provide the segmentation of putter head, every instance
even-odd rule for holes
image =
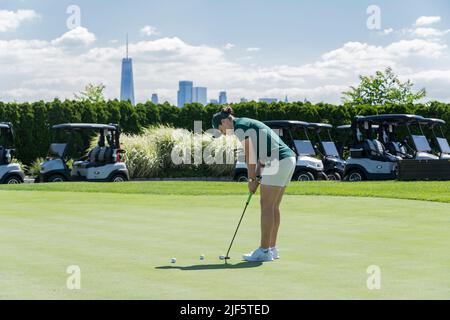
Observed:
[[[227,260],[231,259],[229,258],[231,257],[227,256],[224,258],[225,263],[227,263]]]

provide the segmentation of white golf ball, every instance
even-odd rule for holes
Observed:
[[[224,255],[220,255],[219,258],[220,260],[224,260],[225,258],[225,256]]]
[[[176,258],[171,258],[171,263],[176,263]]]
[[[205,255],[200,255],[200,260],[204,260],[205,259]]]

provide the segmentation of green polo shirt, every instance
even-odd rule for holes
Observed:
[[[235,118],[233,122],[234,124],[234,131],[236,135],[241,142],[249,137],[256,136],[257,142],[257,160],[274,160],[276,153],[272,156],[274,150],[278,150],[278,159],[280,160],[291,157],[295,157],[295,153],[288,147],[274,131],[262,122],[248,118]],[[267,143],[267,148],[262,148],[260,141]]]

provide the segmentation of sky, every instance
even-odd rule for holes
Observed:
[[[290,101],[307,100],[314,102],[341,103],[342,92],[357,84],[359,75],[368,75],[391,66],[402,80],[412,79],[416,90],[425,87],[428,93],[426,100],[450,101],[450,2],[446,0],[321,0],[311,1],[289,0],[144,0],[123,1],[109,0],[45,0],[0,0],[0,101],[33,101],[72,98],[88,84],[104,84],[107,98],[114,99],[120,97],[120,76],[121,60],[125,54],[125,36],[129,35],[129,55],[133,59],[135,94],[137,102],[149,100],[152,93],[158,93],[161,102],[176,103],[176,93],[179,80],[193,80],[195,86],[208,86],[208,99],[217,99],[219,91],[226,90],[230,102],[238,102],[240,98],[255,99],[265,97],[283,99],[287,95]]]

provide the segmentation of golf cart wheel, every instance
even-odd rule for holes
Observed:
[[[116,174],[111,177],[110,182],[118,183],[120,182],[124,182],[128,180],[125,175],[121,174]]]
[[[339,173],[335,172],[331,172],[327,173],[327,176],[328,180],[333,181],[341,181],[342,179],[341,175]]]
[[[365,178],[363,173],[359,170],[353,170],[347,175],[347,179],[346,180],[350,182],[359,182],[364,180]]]
[[[305,171],[300,171],[294,176],[294,180],[297,181],[314,181],[314,175],[312,173]]]
[[[235,181],[243,183],[244,182],[248,182],[248,179],[247,174],[242,173],[237,175],[236,174]]]
[[[48,179],[48,182],[52,183],[56,183],[68,181],[67,180],[63,175],[57,174],[53,174],[55,175],[51,175]]]
[[[21,179],[15,176],[10,176],[12,177],[7,178],[5,182],[7,184],[20,184],[22,183]]]

